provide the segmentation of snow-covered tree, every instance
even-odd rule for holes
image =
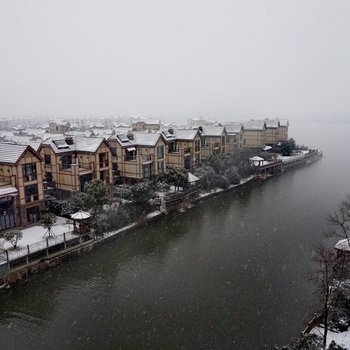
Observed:
[[[44,228],[48,230],[46,231],[45,235],[47,233],[50,238],[53,234],[52,227],[56,221],[57,219],[56,215],[54,213],[48,212],[44,212],[41,216],[41,223]]]
[[[23,235],[22,231],[21,231],[17,229],[11,229],[13,230],[6,231],[3,235],[3,236],[5,240],[10,242],[15,249],[17,248],[18,241],[21,239],[22,239]]]

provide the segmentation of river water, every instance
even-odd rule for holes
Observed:
[[[39,349],[144,349],[262,349],[284,344],[297,336],[314,310],[314,298],[311,285],[306,276],[312,265],[310,259],[313,245],[323,240],[323,232],[326,228],[326,217],[349,190],[350,157],[345,143],[348,138],[350,124],[292,122],[289,133],[297,142],[321,147],[325,155],[323,159],[306,167],[289,171],[260,184],[252,183],[241,189],[222,194],[198,204],[187,212],[170,214],[133,232],[126,237],[102,246],[92,253],[31,278],[28,283],[14,287],[0,296],[0,348]]]

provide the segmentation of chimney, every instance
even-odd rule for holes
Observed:
[[[171,135],[174,135],[174,129],[173,128],[169,128],[168,131]]]
[[[69,145],[73,145],[74,143],[73,137],[71,136],[67,136],[65,139],[65,140],[68,146]]]
[[[127,136],[129,140],[134,140],[134,134],[132,132],[128,132]]]

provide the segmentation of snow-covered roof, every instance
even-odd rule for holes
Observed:
[[[18,190],[14,187],[6,187],[4,188],[0,188],[0,197],[8,196],[12,196],[17,194],[18,192]]]
[[[92,152],[92,153],[96,152],[99,147],[105,138],[99,137],[87,137],[77,136],[73,138],[73,144],[68,144],[65,137],[53,137],[43,142],[43,145],[50,145],[55,153],[63,153],[71,151]]]
[[[94,128],[90,128],[90,131],[94,133],[93,134],[97,136],[106,137],[112,135],[113,131],[113,129],[108,129]]]
[[[189,140],[193,141],[196,136],[198,132],[198,129],[178,129],[174,130],[176,138],[176,139],[183,140]]]
[[[258,156],[253,156],[255,157],[251,157],[250,160],[255,162],[256,161],[264,161],[264,159]]]
[[[242,127],[242,123],[236,122],[233,122],[229,123],[225,123],[224,125],[227,133],[230,134],[237,134],[241,132]]]
[[[8,163],[15,164],[26,150],[28,146],[10,143],[0,143],[0,163]]]
[[[336,249],[344,251],[350,251],[349,242],[347,239],[343,239],[339,241],[338,241],[335,246],[335,250]]]
[[[160,133],[153,133],[137,132],[133,132],[130,134],[114,134],[109,137],[108,140],[116,140],[121,146],[125,146],[129,147],[134,146],[155,146],[159,139],[161,135]]]
[[[280,121],[280,126],[284,127],[288,127],[289,126],[289,122],[288,119],[282,119],[278,120]]]
[[[188,181],[189,183],[193,183],[199,181],[199,178],[197,177],[193,174],[189,172],[188,175]]]
[[[243,125],[244,130],[259,131],[264,129],[266,125],[265,122],[266,121],[256,120],[258,121],[252,120],[254,121],[246,121],[242,123]]]
[[[158,141],[160,137],[160,134],[158,133],[142,133],[134,132],[134,144],[140,146],[155,146]]]
[[[91,216],[92,215],[87,212],[81,210],[73,214],[71,214],[71,218],[77,220],[82,220],[87,219],[91,217]]]
[[[278,128],[279,126],[279,122],[281,122],[277,119],[267,119],[265,120],[266,126],[266,128]]]
[[[205,136],[222,136],[222,135],[224,132],[225,128],[222,126],[203,126],[203,131],[202,135]]]

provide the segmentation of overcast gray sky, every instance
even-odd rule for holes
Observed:
[[[304,118],[331,115],[346,118],[350,111],[350,39],[350,0],[100,0],[0,0],[0,116],[89,116],[150,115],[168,119],[203,116],[224,120],[239,120],[256,117]]]

